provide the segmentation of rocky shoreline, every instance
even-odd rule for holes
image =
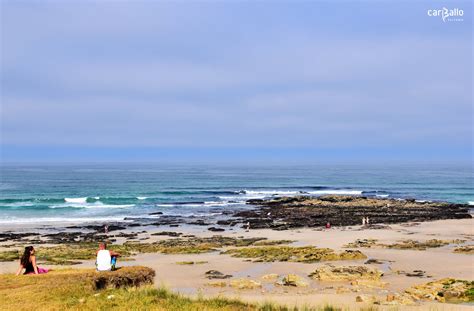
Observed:
[[[439,220],[473,218],[469,212],[469,205],[440,202],[417,201],[413,199],[393,199],[371,198],[360,196],[327,195],[329,196],[313,197],[303,196],[275,198],[266,200],[262,199],[247,200],[247,204],[254,205],[258,208],[248,211],[237,212],[234,216],[239,218],[241,222],[248,223],[252,229],[270,228],[277,230],[286,230],[291,228],[312,227],[324,227],[328,222],[333,226],[350,226],[362,224],[362,219],[368,217],[370,222],[367,226],[371,226],[375,229],[381,225],[408,222],[421,222]]]
[[[187,226],[203,228],[210,232],[238,231],[242,229],[263,229],[286,230],[294,228],[323,228],[329,222],[333,227],[362,225],[362,218],[368,217],[370,222],[363,228],[374,229],[385,228],[389,224],[432,221],[436,220],[472,218],[469,205],[444,202],[421,202],[413,200],[387,199],[371,198],[360,196],[329,195],[318,197],[301,196],[291,197],[283,197],[268,199],[253,199],[246,202],[248,206],[253,208],[222,212],[218,217],[193,216],[189,217],[164,215],[160,212],[151,213],[152,218],[127,218],[123,221],[53,226],[45,225],[35,228],[17,228],[20,230],[0,230],[0,243],[4,244],[13,241],[41,244],[56,243],[98,242],[110,233],[114,231],[112,242],[117,238],[124,238],[128,240],[140,240],[139,235],[158,228],[164,230],[160,235],[180,236],[175,232],[171,230],[180,226],[182,231]]]

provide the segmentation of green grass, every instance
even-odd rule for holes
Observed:
[[[184,310],[197,311],[212,311],[216,310],[231,311],[260,311],[321,310],[338,310],[330,306],[319,308],[304,307],[300,309],[287,307],[269,303],[260,305],[252,304],[233,299],[221,298],[204,298],[200,296],[196,299],[191,299],[171,292],[164,288],[156,288],[151,285],[147,285],[139,287],[106,288],[101,290],[96,290],[94,286],[94,280],[100,274],[90,269],[74,270],[69,269],[54,271],[44,275],[30,276],[15,276],[10,274],[0,275],[0,299],[2,306],[2,310],[112,310],[120,311],[124,310],[163,310],[180,311]],[[148,273],[146,267],[130,267],[119,272],[136,278]],[[106,277],[112,276],[115,272],[109,272]]]
[[[151,243],[128,242],[121,244],[109,245],[109,249],[117,252],[121,254],[123,260],[140,253],[151,253],[178,254],[197,254],[215,251],[220,248],[229,246],[238,247],[243,247],[253,245],[256,243],[264,241],[268,243],[279,243],[282,241],[266,241],[265,238],[236,238],[217,236],[203,238],[195,238],[183,239],[179,238],[163,240]],[[80,260],[91,260],[96,258],[97,243],[83,243],[65,244],[49,247],[38,247],[36,255],[39,262],[49,264],[53,264],[70,265],[79,263]],[[18,260],[21,255],[21,250],[9,250],[0,252],[0,261],[11,261]]]

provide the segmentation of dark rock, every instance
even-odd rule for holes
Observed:
[[[208,230],[210,231],[217,232],[221,232],[226,230],[222,228],[213,227],[209,227]]]
[[[182,235],[182,233],[176,232],[167,231],[163,231],[161,232],[157,232],[150,235],[158,236],[162,236],[162,235],[174,237],[178,237]]]
[[[367,260],[364,264],[382,264],[385,263],[377,259],[371,259]]]
[[[361,225],[363,217],[369,217],[371,223],[363,229],[390,229],[386,224],[429,221],[447,219],[458,219],[471,218],[468,204],[457,204],[445,202],[417,202],[413,200],[404,200],[369,198],[361,196],[349,196],[331,195],[329,196],[314,197],[304,196],[274,198],[266,200],[256,199],[247,201],[248,204],[256,205],[255,209],[236,212],[233,217],[239,217],[239,221],[244,224],[249,223],[251,229],[270,228],[276,230],[284,230],[302,227],[324,227],[328,221],[333,226],[348,226]]]
[[[197,220],[192,222],[188,222],[186,223],[192,225],[207,226],[212,224],[207,222],[206,222],[203,220]]]
[[[209,279],[225,279],[233,277],[231,276],[233,275],[223,274],[222,272],[215,270],[210,270],[205,273],[205,277]]]

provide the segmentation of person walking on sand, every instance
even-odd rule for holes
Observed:
[[[96,256],[97,254],[96,265],[97,271],[112,271],[116,269],[116,263],[117,259],[120,255],[119,253],[112,251],[107,250],[107,248],[106,243],[99,243],[99,251],[98,249]]]
[[[42,274],[46,273],[50,270],[49,269],[37,267],[36,263],[35,250],[33,246],[29,246],[25,247],[24,253],[20,260],[20,266],[16,274],[17,276],[21,273],[24,268],[25,270],[24,274]]]

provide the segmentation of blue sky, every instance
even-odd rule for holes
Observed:
[[[259,1],[210,1],[206,2],[160,1],[11,1],[1,0],[1,133],[2,161],[145,161],[176,160],[340,161],[472,161],[473,130],[472,81],[472,6],[470,1]],[[427,9],[462,8],[464,21],[443,22],[441,18],[427,16]]]

